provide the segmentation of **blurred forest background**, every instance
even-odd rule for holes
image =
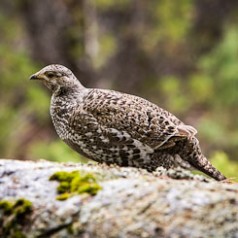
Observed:
[[[56,63],[62,64],[70,68],[85,86],[109,88],[138,95],[146,98],[175,114],[181,119],[197,128],[199,132],[198,136],[204,152],[220,170],[228,176],[235,176],[238,171],[238,0],[183,0],[179,1],[167,0],[55,0],[18,0],[14,1],[0,0],[0,158],[37,159],[41,158],[60,161],[77,161],[81,158],[59,140],[53,128],[49,115],[50,94],[40,83],[28,81],[28,77],[47,64]]]

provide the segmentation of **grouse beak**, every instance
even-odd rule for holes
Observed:
[[[42,80],[43,79],[42,75],[36,74],[32,74],[34,75],[31,75],[29,79],[32,80]]]

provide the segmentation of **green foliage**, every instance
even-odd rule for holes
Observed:
[[[96,60],[96,67],[99,68],[105,65],[108,61],[114,54],[117,49],[116,40],[114,36],[108,33],[109,34],[102,35],[99,40],[100,46],[100,58],[99,56]]]
[[[12,149],[17,147],[23,135],[18,134],[19,129],[24,127],[27,123],[26,116],[35,110],[40,113],[35,115],[41,118],[46,118],[47,112],[37,111],[38,107],[34,101],[38,100],[43,101],[45,97],[40,98],[31,91],[43,91],[38,87],[33,86],[28,88],[28,76],[37,69],[36,67],[22,47],[19,47],[19,43],[23,35],[23,30],[17,19],[13,16],[8,17],[1,12],[0,13],[0,29],[2,36],[0,40],[0,64],[1,62],[0,73],[1,76],[0,85],[0,156],[10,156],[14,153]],[[31,98],[27,99],[27,95],[31,94]]]
[[[192,0],[184,0],[182,4],[178,1],[166,0],[162,0],[158,1],[154,0],[147,5],[149,9],[149,13],[153,20],[152,27],[146,25],[146,34],[141,35],[143,44],[142,45],[148,52],[153,53],[159,44],[163,45],[163,50],[167,51],[168,54],[174,54],[174,51],[179,48],[179,45],[184,42],[186,34],[187,34],[192,22],[190,20],[192,15],[191,14],[194,6]]]
[[[238,169],[238,165],[237,162],[231,161],[226,153],[222,151],[216,151],[212,154],[211,159],[211,161],[216,168],[221,171],[225,174],[227,178],[232,180],[238,182],[238,177],[237,173]]]
[[[0,84],[0,131],[3,133],[0,133],[0,151],[2,156],[6,153],[7,145],[12,144],[17,143],[11,136],[12,129],[16,129],[16,128],[20,123],[26,113],[26,95],[34,88],[28,88],[26,75],[30,75],[30,73],[35,69],[33,65],[25,54],[21,52],[14,52],[6,46],[2,45],[0,47],[0,58],[4,58],[3,67],[0,67],[0,73],[1,77]],[[18,140],[20,135],[16,135],[15,139]],[[35,104],[35,108],[37,108]]]
[[[198,74],[195,74],[191,75],[188,81],[188,93],[189,91],[188,99],[193,98],[193,103],[196,104],[196,103],[203,104],[207,104],[214,96],[214,89],[212,81],[212,79],[206,75]],[[196,97],[193,96],[196,95]]]
[[[159,84],[159,88],[161,92],[164,96],[164,99],[169,109],[174,113],[183,113],[187,111],[189,109],[191,102],[186,94],[186,89],[181,81],[178,77],[174,76],[168,76],[162,78]],[[171,97],[167,95],[169,95],[174,95]]]
[[[208,105],[209,113],[205,114],[199,122],[199,127],[202,137],[210,143],[221,149],[225,149],[230,152],[231,157],[238,157],[238,152],[234,149],[237,145],[238,131],[238,123],[237,117],[232,116],[238,114],[238,92],[237,88],[238,82],[238,44],[237,46],[238,38],[238,31],[236,27],[229,26],[225,31],[223,39],[220,42],[211,52],[201,58],[198,62],[198,66],[200,79],[204,84],[202,89],[200,92],[198,80],[193,88],[200,94],[195,98],[198,100],[201,94],[205,93],[200,99],[200,103],[204,102]]]
[[[33,158],[41,158],[53,161],[66,162],[70,162],[68,161],[75,162],[86,162],[87,160],[73,150],[63,142],[59,140],[57,140],[50,142],[51,141],[36,142],[30,147],[28,152],[31,156]]]
[[[126,7],[131,2],[128,0],[122,0],[118,1],[110,0],[96,0],[96,4],[98,8],[104,10],[111,7],[122,8]]]
[[[157,18],[158,23],[160,27],[156,28],[159,32],[157,34],[160,38],[161,39],[168,39],[174,41],[179,41],[185,36],[190,25],[191,11],[193,6],[192,4],[193,0],[183,0],[183,4],[180,4],[182,3],[178,1],[166,0],[163,0],[159,1],[154,1],[154,3],[150,5],[156,7],[152,9],[155,18]]]
[[[38,120],[43,123],[45,123],[49,116],[47,112],[48,112],[50,103],[50,97],[48,93],[39,86],[41,85],[32,84],[28,89],[26,92],[26,99],[27,103],[26,107],[28,111],[32,111],[33,109],[34,114],[37,115]]]
[[[54,173],[50,178],[51,181],[57,181],[61,184],[57,187],[57,191],[59,195],[57,197],[58,200],[64,200],[74,195],[79,194],[88,194],[92,196],[97,194],[98,191],[102,189],[102,187],[98,184],[95,176],[91,173],[85,173],[77,171],[68,172],[64,171],[61,171]]]
[[[27,62],[24,62],[23,65],[29,65],[29,69],[23,66],[21,69],[21,60],[18,62],[14,62],[16,63],[15,67],[19,70],[18,71],[11,69],[12,66],[8,69],[6,74],[0,70],[0,73],[4,80],[4,82],[0,80],[0,90],[5,93],[0,94],[0,150],[1,156],[11,156],[14,149],[17,149],[19,143],[22,137],[24,130],[27,125],[29,119],[30,118],[26,117],[32,113],[39,120],[39,124],[45,123],[48,118],[48,106],[49,100],[47,96],[41,88],[35,86],[37,85],[32,85],[32,87],[25,87],[28,83],[26,75],[30,75],[30,72],[34,72],[33,66],[32,69]],[[19,55],[19,59],[25,56]],[[17,56],[14,60],[18,60]],[[8,90],[9,87],[12,90]]]
[[[225,135],[226,133],[225,128],[220,125],[219,121],[218,121],[214,118],[211,116],[207,116],[209,117],[202,117],[204,118],[200,120],[198,128],[199,132],[209,140],[211,141],[215,139],[213,138],[216,138],[216,143],[221,144],[222,144],[226,141],[226,137]]]
[[[238,37],[238,31],[236,26],[227,28],[223,39],[211,53],[201,59],[199,64],[204,74],[213,79],[213,85],[214,89],[217,93],[215,94],[213,99],[215,104],[222,104],[226,106],[236,106],[237,108],[238,102],[238,92],[237,88],[238,82],[238,66],[237,68],[238,60],[238,43],[237,45]]]

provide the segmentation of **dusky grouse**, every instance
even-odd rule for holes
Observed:
[[[117,164],[120,166],[130,166],[143,168],[149,171],[153,171],[159,166],[170,168],[178,165],[186,168],[193,167],[201,171],[217,180],[224,180],[225,178],[206,158],[202,153],[197,139],[195,136],[197,132],[192,126],[186,125],[176,117],[167,111],[144,99],[136,96],[111,90],[89,88],[85,88],[68,68],[61,65],[54,64],[45,67],[41,70],[30,77],[31,80],[40,80],[51,90],[52,94],[50,112],[54,126],[59,137],[71,147],[79,153],[93,160],[110,164]]]

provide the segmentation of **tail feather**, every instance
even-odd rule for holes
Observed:
[[[213,166],[202,153],[200,148],[198,140],[194,137],[190,138],[189,138],[185,145],[184,150],[182,151],[180,156],[185,160],[189,162],[193,167],[199,170],[218,181],[221,181],[226,179],[226,177]]]
[[[205,156],[201,157],[197,160],[193,160],[195,159],[189,161],[192,166],[206,174],[211,177],[218,181],[221,181],[226,179],[226,177],[211,164],[206,158],[207,157],[203,157]]]

